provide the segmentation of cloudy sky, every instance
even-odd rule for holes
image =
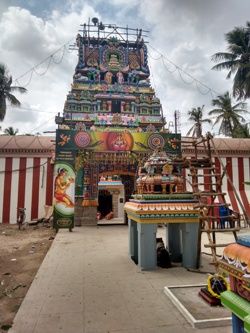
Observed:
[[[170,122],[174,120],[174,110],[180,110],[180,128],[183,135],[191,126],[187,121],[187,112],[193,107],[205,105],[205,111],[211,110],[211,98],[232,88],[232,81],[226,80],[226,72],[218,72],[211,70],[212,65],[211,57],[215,52],[227,50],[224,35],[236,26],[245,26],[246,21],[249,20],[250,4],[249,0],[131,0],[5,0],[0,0],[0,61],[8,66],[14,80],[18,78],[18,83],[23,86],[27,85],[28,93],[24,95],[17,95],[23,105],[19,110],[9,106],[5,120],[1,125],[3,129],[10,126],[18,128],[20,133],[34,133],[55,130],[54,117],[58,112],[62,112],[65,99],[70,87],[77,59],[77,51],[70,51],[68,44],[73,43],[81,24],[87,22],[89,18],[97,17],[105,24],[109,23],[150,30],[148,41],[149,61],[151,72],[151,83],[162,103],[165,117]],[[178,66],[211,89],[210,91],[176,68],[171,62]],[[55,52],[54,57],[41,65],[36,66]],[[219,132],[215,127],[213,133]],[[29,70],[35,66],[35,71]],[[67,47],[63,48],[64,43]]]

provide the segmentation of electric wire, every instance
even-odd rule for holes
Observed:
[[[23,87],[27,87],[30,83],[32,79],[33,73],[38,74],[36,75],[42,76],[46,74],[53,60],[54,65],[55,64],[60,64],[62,61],[65,55],[65,51],[67,50],[67,46],[72,42],[74,38],[71,38],[70,40],[65,43],[51,54],[45,58],[40,62],[15,79],[14,82],[15,82],[19,85],[22,85]],[[21,84],[20,83],[20,79],[23,79],[26,75],[30,74],[29,80],[28,81],[25,85]],[[46,69],[41,73],[38,72],[38,68],[42,65],[46,64],[47,62]],[[61,51],[62,51],[62,55],[60,59],[58,60],[57,61],[55,56]]]
[[[164,64],[166,69],[171,73],[175,72],[177,70],[182,81],[187,84],[193,84],[195,81],[196,88],[200,94],[205,95],[209,94],[214,93],[217,95],[219,95],[221,94],[210,87],[206,84],[196,78],[181,67],[168,58],[153,46],[150,44],[147,45],[154,51],[157,52],[160,56],[160,57],[156,59],[162,59],[162,63]],[[166,65],[163,60],[165,60],[174,67],[174,71],[170,71]],[[192,80],[189,82],[183,79],[183,74],[184,74]],[[207,89],[207,91],[205,92],[201,90],[201,87],[203,87]],[[150,57],[151,57],[154,59],[151,55]]]
[[[19,172],[24,171],[30,169],[40,168],[41,167],[46,165],[47,163],[48,165],[48,160],[44,161],[46,162],[40,164],[36,166],[32,166],[19,169],[7,170],[0,170],[0,174],[7,173]]]

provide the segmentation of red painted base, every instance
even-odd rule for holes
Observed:
[[[212,306],[216,306],[221,305],[220,299],[216,298],[217,297],[212,296],[206,288],[201,288],[201,290],[199,292],[199,296],[203,298],[208,304]]]

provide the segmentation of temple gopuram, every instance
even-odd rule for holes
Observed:
[[[170,155],[177,156],[181,154],[181,148],[176,139],[180,139],[180,135],[169,133],[164,129],[165,122],[160,101],[150,83],[150,73],[148,65],[147,50],[145,39],[147,31],[104,24],[94,17],[91,23],[82,25],[82,32],[76,36],[76,47],[78,51],[78,62],[76,66],[71,89],[67,96],[62,117],[59,113],[55,120],[59,127],[56,131],[56,148],[54,202],[54,225],[56,229],[63,227],[71,229],[73,225],[94,224],[103,219],[124,219],[123,205],[135,191],[135,183],[138,169],[155,149],[162,149]]]

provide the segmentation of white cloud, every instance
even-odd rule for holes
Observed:
[[[180,110],[183,134],[185,134],[190,126],[187,121],[187,110],[205,104],[208,111],[210,107],[211,95],[203,95],[205,88],[194,83],[188,84],[182,81],[190,81],[189,77],[177,71],[170,73],[175,67],[166,60],[169,59],[216,91],[222,93],[231,88],[232,82],[225,79],[227,73],[212,71],[211,55],[218,51],[225,50],[224,34],[237,25],[244,25],[249,18],[250,5],[249,0],[242,0],[240,5],[233,0],[228,0],[226,4],[215,0],[206,1],[194,0],[106,0],[105,5],[99,0],[72,0],[60,2],[60,6],[43,16],[43,11],[39,16],[37,6],[35,15],[25,8],[15,7],[7,7],[7,0],[1,2],[2,15],[0,17],[0,47],[1,61],[7,65],[14,79],[24,73],[70,40],[73,42],[81,24],[96,16],[105,23],[111,23],[150,30],[149,49],[149,59],[152,76],[151,82],[162,102],[165,115],[168,121],[173,121],[174,110]],[[17,96],[23,104],[26,110],[18,110],[10,107],[2,127],[14,126],[19,128],[20,132],[27,132],[40,126],[37,131],[50,130],[56,127],[53,118],[58,112],[62,112],[65,99],[70,86],[77,61],[77,55],[76,51],[72,53],[66,52],[60,65],[52,64],[44,76],[33,75],[27,94]],[[165,56],[165,67],[161,59],[155,60],[159,55],[151,49],[150,44]],[[19,80],[21,85],[25,85],[29,80],[28,75]],[[47,62],[36,70],[41,73],[46,69]],[[59,51],[56,56],[58,61],[61,55]],[[32,109],[29,113],[27,109]]]
[[[10,7],[3,13],[0,23],[0,35],[3,36],[0,41],[0,45],[1,61],[7,65],[13,78],[17,78],[35,65],[39,63],[71,39],[73,44],[80,22],[85,22],[89,16],[98,15],[92,7],[85,5],[80,12],[64,13],[53,11],[47,21],[31,14],[28,10],[17,7]],[[52,61],[48,71],[42,76],[33,73],[31,81],[27,88],[29,93],[23,95],[17,94],[18,99],[28,108],[32,104],[40,104],[38,112],[30,111],[9,107],[4,121],[2,127],[14,126],[19,128],[20,132],[26,133],[40,126],[41,131],[55,128],[54,117],[51,111],[55,115],[63,110],[64,101],[69,90],[77,59],[77,52],[69,53],[68,44],[62,61],[58,66]],[[28,74],[18,80],[19,85],[25,86],[28,82],[30,78],[30,74]],[[36,72],[41,74],[46,70],[49,60],[37,68]],[[63,49],[55,55],[55,62],[61,59]]]

